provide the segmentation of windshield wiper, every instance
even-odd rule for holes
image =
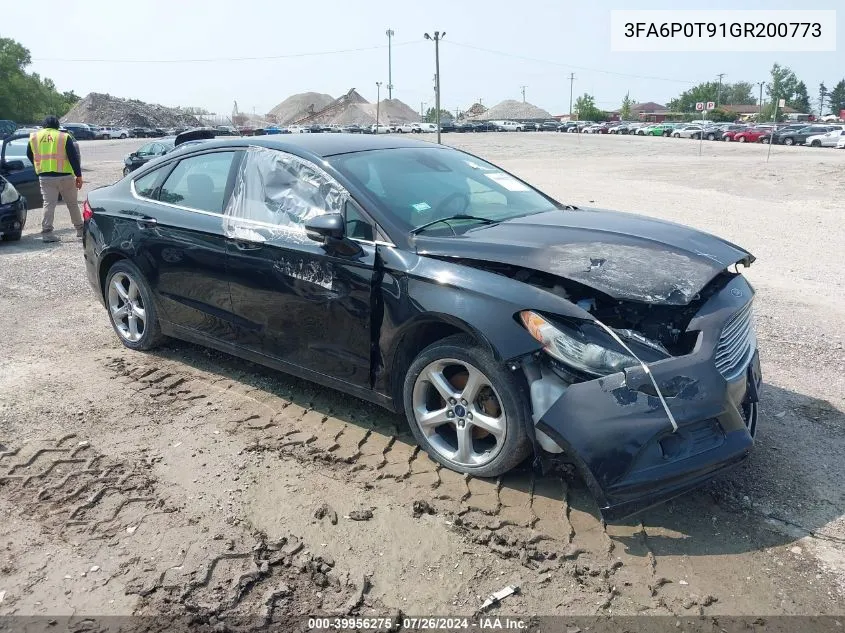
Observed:
[[[455,215],[435,220],[424,224],[411,230],[409,234],[414,235],[434,225],[445,222],[456,236],[457,234],[452,226],[447,223],[451,220],[474,220],[482,222],[487,225],[492,224],[497,224],[500,222],[487,218],[464,214],[457,214]]]

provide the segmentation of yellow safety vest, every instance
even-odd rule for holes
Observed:
[[[46,172],[73,174],[73,169],[67,157],[66,150],[68,139],[68,134],[51,128],[44,128],[30,134],[30,144],[33,155],[35,172],[39,175]]]

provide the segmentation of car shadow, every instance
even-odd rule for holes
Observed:
[[[706,556],[742,553],[790,543],[809,535],[827,539],[827,525],[845,515],[845,472],[840,467],[845,448],[845,414],[827,401],[764,383],[761,394],[760,417],[754,452],[743,463],[701,487],[607,527],[607,535],[632,556],[665,555]],[[173,340],[152,353],[284,398],[297,405],[365,427],[395,434],[398,442],[416,446],[404,417],[362,400],[256,364],[185,342]],[[566,468],[533,477],[528,461],[502,479],[502,488],[561,501],[561,522],[571,513],[581,513],[581,523],[591,523],[600,530],[602,523],[596,503],[581,479]],[[569,512],[564,514],[559,482],[565,477]],[[648,533],[649,549],[643,546],[642,530]],[[840,538],[830,535],[830,541],[841,542]]]

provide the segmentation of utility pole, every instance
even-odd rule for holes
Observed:
[[[523,85],[522,87],[521,85],[522,100],[524,104],[526,101],[525,95],[525,91],[527,86]]]
[[[765,84],[765,82],[757,82],[759,86],[759,90],[758,113],[758,117],[757,122],[758,124],[762,122],[762,111],[763,97],[762,99],[763,91],[763,87]]]
[[[393,87],[392,80],[392,38],[395,34],[392,29],[388,29],[386,32],[388,39],[389,65],[388,72],[389,70],[388,83],[387,87],[388,89],[388,98],[392,100],[392,91]]]
[[[420,115],[422,120],[423,117],[424,119],[424,108],[426,104],[425,102],[421,102]]]
[[[824,84],[820,84],[819,97],[819,117],[821,118],[823,116],[823,112],[825,97],[829,94]]]
[[[718,75],[719,81],[717,97],[716,101],[716,105],[717,107],[721,104],[721,100],[722,78],[727,74],[725,73],[719,73]]]
[[[376,126],[375,133],[378,134],[379,132],[379,121],[380,99],[380,87],[383,83],[378,81],[376,82],[377,88],[377,107]]]
[[[570,75],[570,107],[569,109],[570,121],[572,116],[573,100],[573,87],[575,75],[572,72]]]
[[[440,105],[441,89],[439,67],[439,41],[445,37],[445,31],[443,32],[435,31],[433,37],[426,33],[424,35],[425,39],[432,40],[435,42],[435,57],[436,61],[435,80],[435,112],[437,131],[437,143],[441,144],[440,115]]]

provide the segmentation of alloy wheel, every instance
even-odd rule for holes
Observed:
[[[137,342],[144,335],[146,324],[146,313],[138,284],[127,273],[119,272],[112,277],[108,290],[108,304],[111,317],[120,336],[130,342]]]
[[[498,455],[504,443],[507,426],[507,418],[499,397],[490,380],[482,371],[465,361],[454,359],[440,359],[429,364],[421,372],[414,385],[412,400],[414,418],[430,446],[445,460],[457,466],[483,466],[489,463]]]

